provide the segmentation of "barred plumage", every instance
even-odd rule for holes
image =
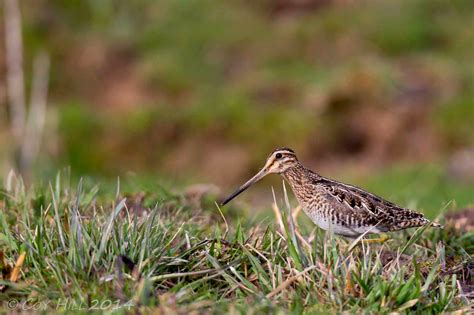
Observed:
[[[323,177],[304,167],[298,160],[293,150],[286,148],[276,150],[270,154],[265,165],[262,170],[223,202],[225,204],[269,173],[280,173],[290,185],[301,207],[314,223],[326,230],[332,230],[334,233],[349,237],[356,237],[364,233],[381,233],[425,225],[431,222],[420,213],[397,205],[360,188]],[[433,226],[439,227],[439,224],[432,223]]]

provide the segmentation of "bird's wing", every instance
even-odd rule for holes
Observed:
[[[333,208],[340,212],[343,218],[345,214],[352,217],[360,222],[364,222],[368,225],[376,225],[389,230],[405,227],[422,225],[428,223],[422,214],[412,210],[401,207],[374,194],[368,192],[358,187],[322,178],[318,182],[326,193],[327,201],[332,204]]]

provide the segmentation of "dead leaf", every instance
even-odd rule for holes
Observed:
[[[20,274],[21,268],[24,262],[26,257],[26,253],[24,251],[18,258],[12,272],[10,276],[10,281],[13,282],[17,282],[18,279]]]

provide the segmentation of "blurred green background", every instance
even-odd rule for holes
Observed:
[[[65,1],[21,0],[26,87],[31,85],[32,60],[39,51],[46,51],[52,60],[45,130],[39,156],[33,167],[34,176],[46,178],[68,165],[75,176],[90,176],[113,179],[130,174],[148,180],[158,178],[180,183],[214,183],[226,191],[253,174],[274,147],[288,146],[293,148],[305,164],[326,176],[356,183],[404,204],[436,209],[452,206],[453,199],[459,207],[473,202],[474,154],[474,1],[468,0],[352,1],[348,0],[172,1],[73,0]],[[6,177],[14,156],[5,79],[0,87],[0,177]],[[0,54],[0,77],[6,78],[5,48],[3,39]],[[5,34],[3,19],[0,31]]]

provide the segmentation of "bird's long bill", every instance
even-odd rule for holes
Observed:
[[[257,182],[261,179],[266,175],[268,174],[267,170],[264,168],[260,171],[253,177],[244,184],[241,186],[233,193],[221,203],[221,205],[225,205],[233,199],[252,185]]]

